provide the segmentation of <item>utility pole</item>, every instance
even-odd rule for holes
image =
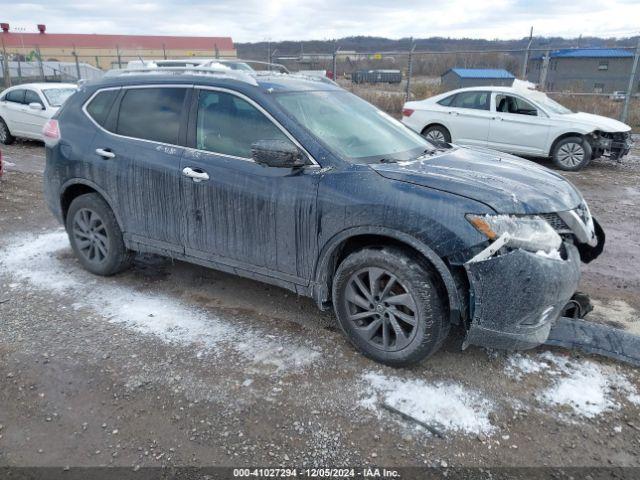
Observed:
[[[533,25],[530,30],[530,33],[528,42],[524,57],[524,60],[521,73],[522,80],[526,80],[527,69],[529,58],[529,54],[532,42],[533,30]]]
[[[337,56],[340,49],[341,48],[337,46],[337,42],[336,42],[333,55],[332,69],[333,75],[333,80],[337,82]]]
[[[118,68],[120,69],[122,68],[121,53],[119,47],[119,45],[116,45],[116,52],[117,56]]]
[[[621,116],[621,122],[626,123],[628,116],[629,105],[630,103],[637,72],[640,54],[640,37],[639,35],[637,42],[631,73],[626,94],[623,108]]]
[[[410,39],[410,49],[408,57],[408,64],[407,77],[406,90],[405,94],[406,100],[404,100],[409,102],[411,93],[411,79],[413,71],[413,53],[416,47],[412,36]]]
[[[40,74],[41,79],[44,83],[45,79],[45,75],[43,63],[41,54],[40,49],[38,45],[37,44],[35,48]],[[75,51],[75,47],[74,45],[74,49]]]

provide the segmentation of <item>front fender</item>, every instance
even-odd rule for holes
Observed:
[[[325,309],[325,304],[330,297],[331,276],[336,258],[341,246],[349,239],[361,235],[375,235],[387,237],[410,246],[419,252],[430,261],[440,276],[447,292],[450,312],[450,319],[451,323],[457,323],[460,317],[460,300],[456,284],[449,268],[435,252],[425,244],[412,236],[400,231],[378,226],[360,226],[346,229],[333,236],[322,248],[315,269],[314,278],[311,288],[312,296],[321,309]]]

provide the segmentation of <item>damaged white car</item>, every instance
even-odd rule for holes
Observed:
[[[513,87],[474,87],[455,90],[420,101],[407,102],[404,107],[402,122],[431,141],[483,147],[523,156],[552,158],[556,166],[563,170],[574,171],[584,168],[591,160],[604,156],[618,160],[628,153],[632,145],[630,126],[610,118],[582,112],[573,112],[552,99],[542,92],[529,88],[532,84],[515,80]]]

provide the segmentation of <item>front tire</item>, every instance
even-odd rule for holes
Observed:
[[[12,144],[15,140],[15,137],[11,134],[7,125],[5,121],[1,118],[0,119],[0,143],[5,144],[3,145],[8,145]]]
[[[68,210],[66,220],[66,228],[72,248],[84,268],[97,275],[109,276],[122,271],[130,267],[133,257],[133,252],[127,250],[124,244],[122,233],[112,210],[102,197],[95,193],[90,193],[79,196],[72,201]]]
[[[340,326],[354,346],[366,356],[378,362],[395,367],[409,366],[429,357],[438,350],[448,335],[450,325],[446,316],[446,310],[441,301],[439,282],[435,274],[417,258],[408,255],[398,248],[387,247],[379,249],[367,248],[349,255],[338,267],[333,282],[333,304]]]
[[[577,171],[586,167],[592,159],[592,149],[590,144],[584,138],[577,136],[571,136],[558,141],[555,145],[552,152],[552,158],[555,165],[559,168],[565,171]]]

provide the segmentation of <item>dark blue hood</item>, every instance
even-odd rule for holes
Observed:
[[[456,147],[446,153],[426,156],[416,161],[370,165],[374,170],[386,178],[407,182],[452,193],[474,199],[488,205],[499,213],[527,214],[536,213],[547,213],[575,209],[583,199],[575,187],[560,175],[546,168],[529,161],[510,155],[487,149],[481,149]]]

